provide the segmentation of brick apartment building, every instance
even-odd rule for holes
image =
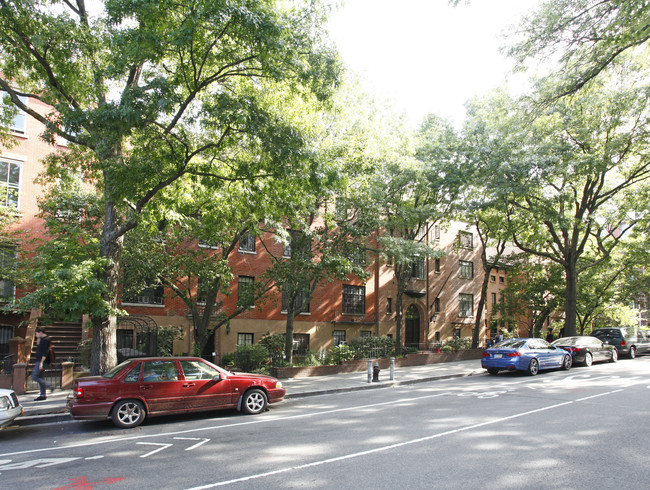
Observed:
[[[432,223],[427,232],[426,240],[447,254],[438,259],[423,259],[416,264],[403,301],[404,315],[403,342],[407,345],[423,347],[457,337],[471,337],[483,278],[480,243],[475,232],[461,223],[454,223],[446,229]],[[392,267],[379,260],[368,260],[369,277],[365,282],[353,277],[346,281],[328,283],[317,286],[307,312],[296,317],[294,342],[298,349],[316,351],[326,349],[361,336],[396,335],[395,308],[397,290]],[[42,236],[44,232],[43,221],[38,218],[37,199],[43,190],[33,181],[43,169],[41,162],[50,152],[65,150],[64,145],[48,145],[39,136],[44,129],[40,123],[20,113],[15,119],[12,132],[17,144],[9,148],[0,148],[0,205],[17,207],[20,220],[14,227]],[[286,317],[282,310],[281,294],[277,293],[217,330],[214,339],[214,350],[217,361],[225,353],[233,352],[238,344],[257,343],[266,332],[277,333],[285,331]],[[120,307],[148,326],[178,326],[184,337],[174,343],[174,354],[192,354],[191,335],[191,319],[185,304],[178,298],[160,288],[151,288],[135,298],[123,301]],[[258,277],[270,264],[270,257],[264,247],[259,246],[259,236],[242,240],[230,261],[234,274],[231,295],[218,300],[225,311],[231,311],[237,300],[239,288]],[[36,311],[30,315],[0,314],[0,355],[9,351],[9,338],[24,337],[31,346],[31,332],[24,322],[38,315]],[[484,319],[490,317],[492,309],[507,281],[504,270],[494,270],[491,275]],[[135,343],[137,323],[127,321],[118,325],[118,337],[133,338]],[[12,260],[24,243],[2,244],[0,259]],[[0,280],[0,287],[5,299],[21,294],[8,279]],[[81,320],[78,325],[66,326],[77,331],[72,337],[69,356],[73,357],[74,344],[82,337]],[[49,108],[31,98],[28,105],[44,114]],[[484,320],[480,337],[482,345],[489,334]]]

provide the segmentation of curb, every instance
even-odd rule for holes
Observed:
[[[336,388],[305,392],[290,394],[285,395],[284,399],[293,399],[304,398],[322,395],[357,391],[373,389],[378,389],[409,385],[448,379],[473,376],[478,375],[483,373],[483,371],[474,371],[470,372],[426,377],[401,381],[393,381],[369,383],[365,385],[342,388]],[[58,412],[35,414],[19,417],[15,419],[10,427],[69,422],[76,422],[70,416],[66,409],[56,411]]]

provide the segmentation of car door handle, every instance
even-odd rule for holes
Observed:
[[[145,385],[141,386],[141,389],[151,389],[152,387],[152,385]]]
[[[187,387],[191,387],[195,386],[195,383],[186,383],[182,385],[185,389]]]

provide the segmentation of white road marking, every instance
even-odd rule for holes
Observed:
[[[221,482],[217,482],[197,487],[193,487],[187,490],[200,490],[239,483],[262,478],[292,471],[335,463],[346,460],[386,451],[435,439],[450,435],[475,429],[549,410],[575,403],[574,401],[569,401],[492,420],[431,435],[398,443],[375,448],[368,450],[300,465],[276,470]]]
[[[171,446],[173,446],[173,444],[156,443],[144,442],[137,442],[138,445],[145,445],[162,446],[150,452],[140,456],[140,458],[145,458],[157,453]]]
[[[198,443],[191,446],[190,447],[185,449],[185,451],[190,451],[210,441],[210,439],[208,438],[192,438],[178,437],[174,437],[175,440],[187,440],[202,441]]]
[[[313,417],[330,414],[351,411],[355,411],[383,406],[395,405],[401,403],[439,397],[451,394],[451,392],[445,392],[437,394],[405,398],[398,400],[377,403],[315,412],[284,416],[280,415],[276,416],[262,417],[252,420],[227,424],[156,434],[111,438],[63,446],[50,447],[19,451],[8,453],[0,454],[0,457],[4,457],[25,454],[81,448],[113,443],[174,436],[214,430],[273,422]]]

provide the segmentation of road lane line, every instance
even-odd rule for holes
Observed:
[[[186,490],[201,490],[234,484],[249,481],[292,471],[335,463],[350,459],[361,457],[427,441],[491,425],[545,411],[573,404],[576,401],[568,401],[504,417],[431,435],[419,438],[401,442],[350,454],[285,468],[225,481],[217,482],[196,487],[192,487]]]
[[[593,395],[575,400],[577,402],[583,401],[608,395],[624,391],[623,389],[620,389],[616,390],[599,394]]]
[[[0,454],[0,457],[12,456],[24,454],[29,454],[52,451],[90,447],[98,445],[145,439],[184,435],[192,433],[258,424],[312,417],[350,411],[354,411],[397,404],[407,402],[439,397],[451,394],[451,392],[444,392],[431,395],[416,397],[404,398],[397,400],[322,411],[310,413],[304,413],[286,416],[271,416],[267,418],[260,418],[253,420],[228,424],[163,433],[113,438],[68,445],[66,446],[58,446],[26,450]]]

